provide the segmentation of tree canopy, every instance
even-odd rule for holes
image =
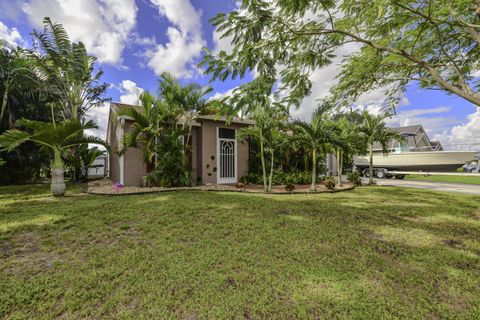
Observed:
[[[222,51],[216,55],[208,51],[202,63],[213,80],[241,77],[252,71],[256,76],[276,87],[278,92],[284,93],[284,102],[298,106],[304,97],[312,91],[309,76],[316,70],[330,63],[337,49],[349,43],[358,43],[358,50],[344,61],[338,85],[332,90],[336,99],[350,105],[361,94],[377,88],[385,88],[388,95],[387,103],[395,105],[399,91],[404,90],[413,80],[423,88],[438,89],[463,98],[480,106],[479,80],[472,75],[479,69],[480,46],[480,5],[479,1],[455,0],[446,1],[428,0],[393,0],[371,1],[343,0],[243,0],[239,9],[226,14],[220,14],[211,20],[221,35],[232,39],[233,50],[229,52]]]

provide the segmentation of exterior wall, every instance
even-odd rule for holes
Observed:
[[[193,183],[208,184],[217,184],[217,173],[215,169],[217,166],[217,127],[221,127],[235,129],[240,129],[247,126],[246,124],[237,124],[233,123],[227,126],[225,122],[202,119],[201,126],[192,128],[191,145],[191,175]],[[124,184],[128,186],[137,186],[141,185],[141,180],[143,176],[147,175],[147,167],[144,162],[141,150],[137,148],[129,148],[124,155]],[[121,143],[121,121],[117,121],[114,125],[112,121],[109,136],[109,142],[112,147],[112,151],[108,156],[108,167],[110,179],[114,182],[120,182],[120,157],[116,154]],[[248,141],[237,141],[237,181],[248,171],[249,155],[249,145]],[[131,130],[132,121],[125,120],[124,130],[125,134]]]
[[[217,166],[217,127],[221,128],[240,129],[248,125],[232,123],[226,126],[226,122],[206,120],[199,120],[202,122],[201,131],[201,140],[199,140],[201,146],[199,154],[201,158],[200,164],[202,181],[203,184],[217,184],[217,174],[216,170]],[[247,141],[237,141],[237,182],[246,173],[248,172],[249,154],[249,145]]]
[[[120,122],[114,124],[112,117],[110,121],[111,126],[110,127],[109,138],[107,142],[110,144],[112,151],[108,153],[108,172],[110,180],[114,182],[120,182],[120,175],[119,156],[115,153],[118,151],[118,147],[120,139]]]
[[[143,157],[141,149],[137,148],[130,148],[125,152],[124,159],[124,164],[125,168],[124,175],[125,173],[125,178],[124,184],[128,186],[140,186],[141,184],[142,177],[147,174],[147,168],[145,163]],[[126,120],[125,123],[125,134],[131,131],[131,126],[133,122]]]

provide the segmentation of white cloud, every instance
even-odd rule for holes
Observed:
[[[119,88],[119,89],[122,94],[120,97],[120,102],[127,104],[136,105],[140,104],[139,103],[139,98],[140,94],[144,91],[142,88],[138,87],[136,83],[130,80],[125,80],[120,83]]]
[[[332,61],[332,63],[320,69],[315,70],[310,77],[312,84],[311,94],[309,96],[305,97],[299,109],[295,110],[292,110],[292,116],[300,118],[309,118],[313,111],[317,108],[318,104],[317,100],[326,98],[329,94],[332,87],[338,83],[337,75],[339,75],[341,63],[344,58],[351,55],[359,50],[360,45],[354,43],[350,43],[338,48],[335,52],[336,57]]]
[[[17,46],[25,46],[26,43],[19,32],[15,27],[9,28],[4,24],[0,21],[0,39],[5,41],[11,45]]]
[[[89,52],[97,56],[100,62],[114,65],[118,65],[122,63],[122,53],[131,32],[135,25],[136,21],[137,7],[134,0],[31,0],[23,5],[23,10],[31,24],[38,29],[43,26],[43,18],[47,16],[51,18],[53,22],[61,23],[65,28],[69,35],[72,41],[83,41]]]
[[[223,92],[217,92],[208,99],[209,101],[212,100],[218,100],[231,96],[234,90],[238,88],[236,87],[235,87]]]
[[[155,48],[147,50],[144,55],[147,59],[147,65],[158,75],[164,72],[168,72],[177,77],[182,78],[192,78],[197,71],[196,62],[202,51],[206,43],[202,36],[201,13],[195,10],[189,0],[150,0],[158,9],[160,15],[166,17],[172,25],[167,30],[168,43],[164,44],[157,44]]]
[[[441,132],[434,135],[433,138],[435,140],[440,140],[446,149],[457,150],[480,150],[480,109],[477,108],[475,112],[467,116],[466,122],[451,127],[451,129],[445,129]]]
[[[213,50],[211,51],[215,54],[217,54],[221,51],[225,51],[228,55],[229,53],[230,55],[233,50],[234,46],[232,44],[233,36],[228,36],[221,38],[222,34],[217,32],[218,31],[214,30],[212,35],[214,46]]]
[[[87,120],[94,120],[97,125],[99,129],[91,129],[85,130],[87,134],[96,136],[101,138],[105,140],[106,136],[108,121],[109,111],[109,107],[108,102],[102,106],[90,109],[87,115]]]

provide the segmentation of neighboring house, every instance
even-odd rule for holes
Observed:
[[[105,175],[105,168],[106,158],[104,155],[100,155],[102,156],[97,157],[91,166],[88,167],[88,176],[91,177],[104,177]]]
[[[439,141],[431,141],[425,131],[422,125],[414,125],[410,126],[391,128],[400,133],[405,139],[405,141],[401,143],[395,140],[388,143],[388,148],[391,153],[409,152],[434,151],[443,151],[443,147]],[[378,143],[374,143],[374,153],[382,153],[382,146]]]
[[[254,122],[249,120],[233,119],[227,124],[226,119],[200,115],[196,119],[192,129],[192,135],[190,140],[191,152],[189,156],[189,164],[192,180],[198,184],[218,184],[237,183],[244,174],[248,172],[250,149],[249,141],[237,141],[236,136],[239,129],[252,125]],[[121,157],[117,153],[124,135],[131,129],[132,121],[125,117],[117,117],[115,111],[124,104],[116,103],[111,103],[107,132],[107,142],[111,145],[113,152],[109,153],[106,166],[107,170],[107,176],[114,182],[118,182],[124,185],[136,186],[141,185],[142,177],[148,174],[150,170],[144,162],[141,150],[136,148],[129,148]]]

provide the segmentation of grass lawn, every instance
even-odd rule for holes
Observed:
[[[478,197],[387,187],[360,188],[351,192],[309,195],[264,195],[204,192],[183,192],[114,197],[90,196],[70,191],[65,199],[54,199],[48,196],[48,186],[0,187],[0,318],[110,318],[249,319],[355,318],[372,319],[406,318],[411,319],[480,319],[480,210]]]
[[[406,178],[408,180],[426,181],[431,182],[435,182],[456,183],[473,184],[480,185],[480,177],[470,176],[450,176],[434,175],[430,176],[416,175],[407,175]]]

